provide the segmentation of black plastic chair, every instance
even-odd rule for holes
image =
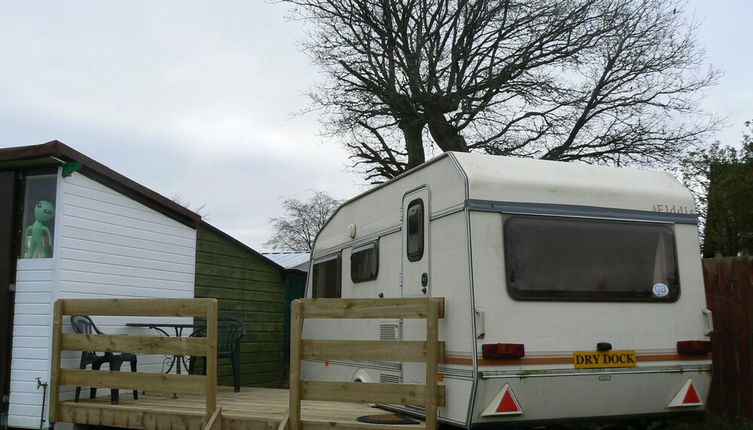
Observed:
[[[82,351],[80,363],[80,369],[85,369],[87,365],[91,365],[93,370],[99,370],[103,364],[108,363],[111,371],[119,371],[124,361],[130,363],[131,371],[137,372],[137,355],[130,353],[115,354],[110,352],[105,352],[104,355],[98,355],[93,351]],[[75,332],[79,334],[106,334],[99,330],[89,316],[77,315],[71,316],[71,324]],[[115,389],[111,389],[111,404],[119,404],[119,390]],[[77,385],[75,393],[75,402],[79,402],[81,387]],[[90,387],[90,398],[95,398],[97,389],[96,387]],[[134,389],[133,394],[134,400],[138,399],[138,391]]]
[[[218,358],[228,357],[231,359],[234,379],[234,388],[235,392],[240,392],[240,340],[246,334],[246,330],[244,322],[238,318],[226,316],[220,316],[218,319],[218,337],[217,354]],[[203,374],[206,374],[206,357],[200,357],[192,356],[189,362],[189,373],[194,374],[196,366],[196,362],[199,358],[204,359]],[[189,337],[206,337],[206,327],[198,327]]]

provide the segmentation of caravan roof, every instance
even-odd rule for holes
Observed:
[[[576,205],[663,212],[664,206],[675,207],[675,212],[689,213],[694,206],[692,195],[687,190],[675,177],[666,172],[650,171],[562,162],[492,156],[468,153],[450,153],[468,178],[468,198],[483,200]]]
[[[324,237],[321,233],[317,240],[315,257],[328,253],[345,243],[354,241],[346,235],[346,227],[351,223],[358,222],[358,241],[397,227],[403,193],[425,184],[431,189],[432,201],[430,210],[433,216],[466,207],[473,210],[515,213],[525,213],[625,219],[638,219],[690,223],[697,223],[692,195],[676,178],[666,172],[642,170],[466,153],[447,152],[385,183],[367,191],[342,204],[321,230],[333,229]]]

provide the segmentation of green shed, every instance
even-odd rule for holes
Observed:
[[[285,295],[284,332],[285,341],[289,344],[291,333],[291,302],[296,299],[304,297],[305,293],[306,280],[310,264],[310,253],[297,251],[284,251],[280,252],[265,252],[263,255],[284,268],[286,284]],[[289,368],[290,354],[289,347],[285,351],[285,359],[287,368]],[[285,383],[288,381],[289,372],[286,372]],[[285,384],[283,388],[289,388]]]
[[[265,252],[262,255],[268,258],[285,269],[286,279],[285,306],[285,338],[288,344],[290,340],[291,306],[291,302],[296,299],[301,298],[305,296],[305,285],[310,263],[310,253],[298,251],[283,251],[281,252]],[[289,363],[289,349],[285,349],[285,358]]]
[[[221,316],[232,316],[243,320],[246,324],[247,335],[242,338],[241,349],[241,386],[282,387],[286,383],[288,343],[285,332],[286,273],[284,268],[218,229],[202,221],[197,231],[197,238],[195,274],[195,298],[217,298],[219,302],[219,312]],[[230,386],[234,383],[230,360],[222,359],[218,363],[218,384]]]

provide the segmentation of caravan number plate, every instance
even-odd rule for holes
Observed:
[[[633,350],[623,350],[621,351],[609,351],[605,352],[591,351],[577,351],[573,353],[573,361],[575,368],[603,368],[626,367],[636,367],[636,352]]]

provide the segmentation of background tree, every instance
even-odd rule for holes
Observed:
[[[315,191],[311,199],[305,202],[292,198],[287,198],[282,202],[285,213],[284,217],[269,219],[274,231],[272,237],[263,245],[271,249],[289,251],[302,251],[311,252],[316,236],[325,223],[342,202],[333,198],[324,192]]]
[[[307,20],[313,27],[304,47],[329,78],[309,93],[316,107],[323,109],[327,132],[344,137],[354,162],[372,182],[381,182],[417,165],[437,151],[477,151],[485,153],[593,163],[626,164],[671,163],[678,153],[695,144],[715,125],[696,108],[698,91],[714,83],[717,73],[712,70],[701,71],[703,56],[694,39],[695,27],[686,21],[680,0],[348,0],[280,0],[290,5],[293,15]]]
[[[722,146],[718,141],[709,148],[690,152],[682,160],[682,176],[685,183],[695,194],[699,216],[703,222],[701,227],[702,237],[702,250],[705,257],[711,257],[718,254],[728,256],[735,255],[740,252],[749,254],[753,252],[753,201],[750,197],[753,189],[753,121],[747,121],[745,125],[749,131],[744,133],[740,151],[730,146]]]
[[[180,193],[176,193],[169,198],[176,203],[197,214],[205,221],[206,221],[210,218],[210,214],[207,210],[206,203],[196,204],[184,199]]]

